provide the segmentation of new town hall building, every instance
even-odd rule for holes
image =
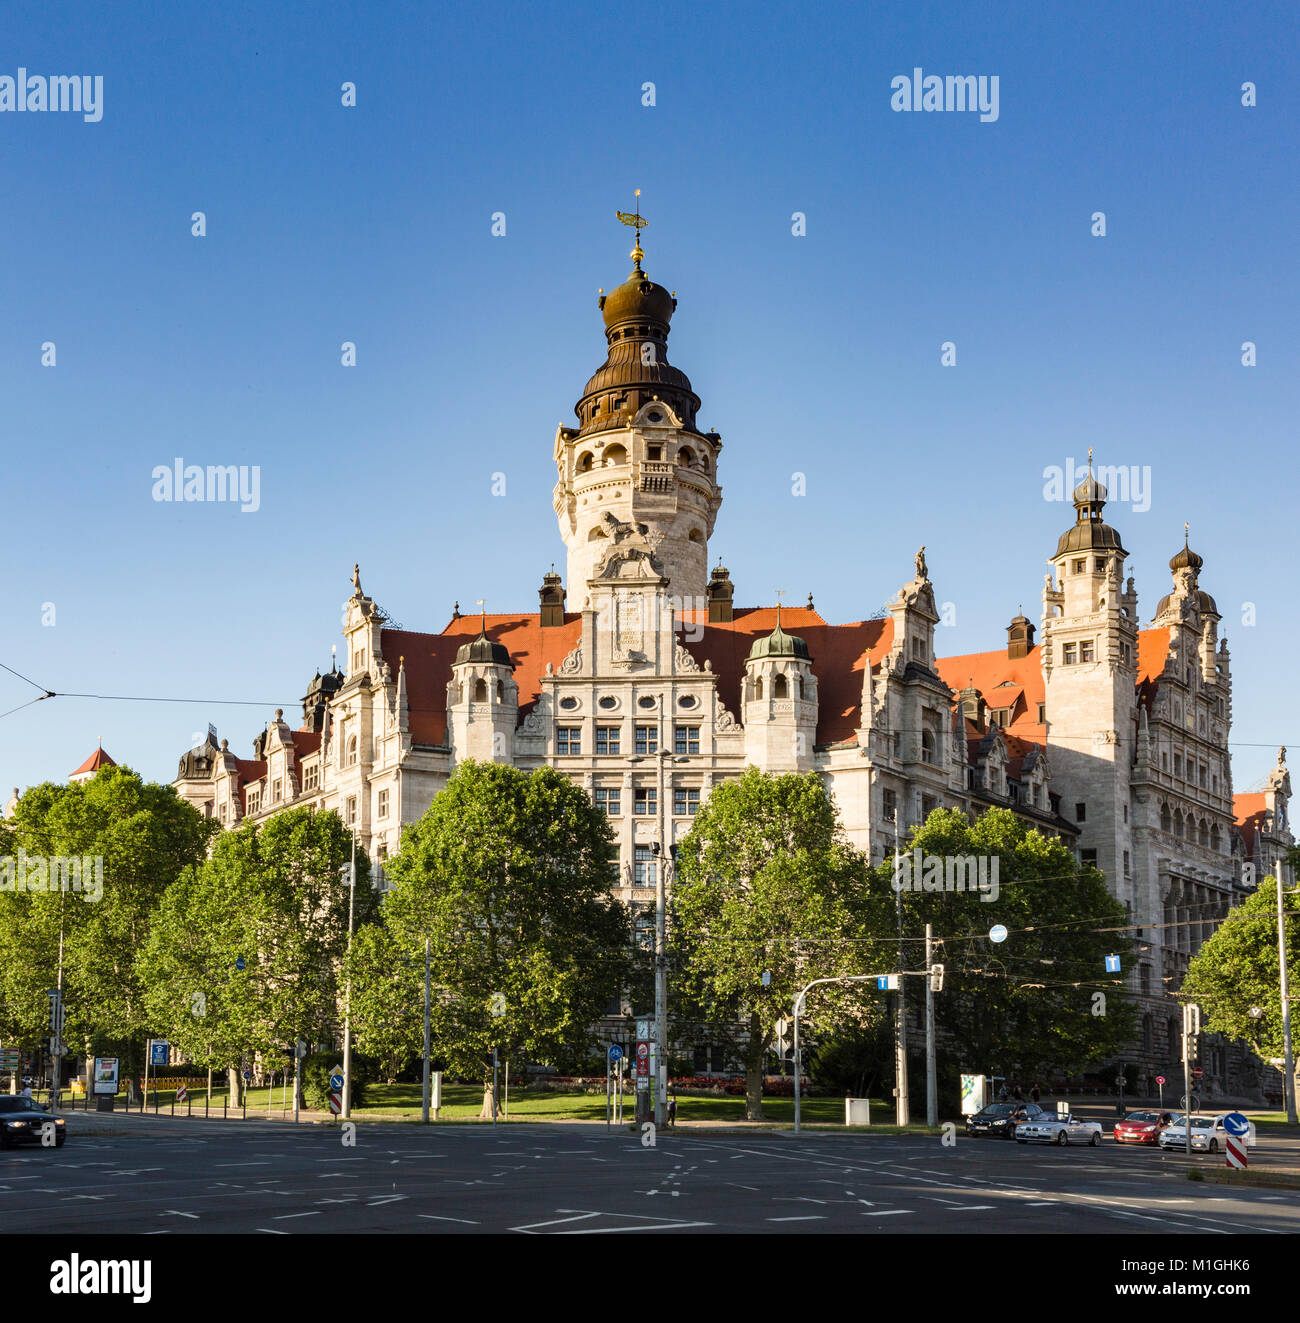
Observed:
[[[1177,991],[1191,955],[1250,886],[1291,842],[1284,752],[1265,792],[1234,803],[1228,748],[1231,713],[1230,660],[1215,601],[1199,584],[1203,560],[1185,545],[1171,560],[1173,583],[1144,628],[1120,532],[1104,520],[1106,490],[1091,474],[1074,492],[1075,518],[1049,555],[1039,626],[1017,613],[997,649],[963,656],[935,656],[938,613],[923,549],[884,617],[830,624],[812,607],[737,607],[728,569],[709,565],[708,545],[721,502],[721,437],[696,423],[700,402],[686,374],[668,361],[667,342],[677,299],[643,272],[639,240],[628,280],[599,300],[608,352],[576,403],[577,426],[556,429],[554,507],[567,554],[567,575],[545,575],[534,610],[453,617],[439,633],[393,629],[354,569],[344,629],[344,667],[312,678],[296,724],[278,712],[244,759],[214,737],[181,758],[176,791],[228,827],[305,803],[340,812],[379,869],[464,758],[557,768],[579,781],[609,816],[618,840],[614,888],[651,925],[661,846],[683,835],[715,784],[752,764],[768,772],[818,771],[834,795],[850,838],[878,861],[935,807],[1007,807],[1097,865],[1135,924],[1144,950],[1131,982],[1140,999],[1140,1039],[1128,1058],[1148,1077],[1180,1060]],[[1257,1092],[1256,1064],[1243,1048],[1210,1040],[1206,1081],[1216,1092]]]

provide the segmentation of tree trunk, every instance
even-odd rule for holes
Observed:
[[[746,1058],[747,1079],[746,1086],[746,1120],[759,1121],[763,1120],[762,1107],[763,1063],[764,1059],[764,1034],[762,1022],[757,1012],[751,1012]]]
[[[242,1099],[242,1080],[238,1066],[227,1066],[227,1084],[230,1108],[234,1109],[239,1107]]]

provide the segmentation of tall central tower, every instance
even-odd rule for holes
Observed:
[[[699,432],[696,417],[700,404],[685,373],[668,362],[666,344],[677,299],[643,272],[639,230],[646,222],[639,215],[621,218],[638,225],[633,270],[623,284],[599,299],[608,347],[606,361],[589,380],[575,408],[577,428],[558,427],[554,449],[558,478],[553,497],[560,529],[567,549],[567,586],[570,604],[581,606],[598,565],[614,543],[634,534],[646,538],[670,583],[668,590],[679,609],[704,609],[708,583],[708,544],[721,500],[716,464],[722,441],[716,432]]]

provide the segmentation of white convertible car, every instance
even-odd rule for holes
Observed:
[[[1097,1121],[1081,1121],[1069,1116],[1052,1115],[1045,1113],[1036,1119],[1018,1124],[1015,1130],[1016,1143],[1036,1142],[1063,1145],[1071,1143],[1099,1146],[1102,1138],[1102,1124]]]

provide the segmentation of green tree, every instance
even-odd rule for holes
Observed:
[[[48,1033],[45,989],[57,983],[61,946],[67,1043],[94,1049],[112,1045],[134,1070],[142,1063],[142,1036],[148,1029],[143,986],[135,966],[136,953],[146,944],[159,901],[168,886],[203,857],[216,825],[177,797],[171,787],[145,782],[127,767],[106,767],[87,783],[66,786],[49,783],[31,788],[21,797],[14,817],[6,826],[4,850],[9,858],[21,851],[29,858],[75,857],[92,862],[81,891],[15,891],[0,893],[0,1038],[33,1044]]]
[[[946,965],[945,984],[935,998],[936,1026],[969,1071],[1024,1076],[1073,1071],[1108,1058],[1132,1041],[1136,1014],[1122,975],[1106,975],[1105,956],[1119,953],[1125,971],[1135,951],[1123,906],[1110,895],[1100,872],[1080,864],[1058,839],[1044,836],[1009,811],[992,808],[973,824],[958,810],[935,810],[914,833],[904,854],[910,872],[900,872],[900,889],[894,887],[895,865],[892,856],[871,870],[872,931],[895,932],[901,896],[906,967],[922,968],[924,924],[930,921],[938,945],[933,959]],[[989,889],[946,890],[949,860],[969,868],[984,858]],[[927,859],[941,861],[940,890],[925,890]],[[1006,941],[994,944],[987,934],[998,923],[1010,930]],[[918,999],[924,992],[919,978],[909,984]],[[996,897],[991,882],[994,860],[998,870]]]
[[[746,1117],[761,1120],[763,1068],[778,1018],[790,1015],[797,993],[814,979],[865,972],[861,907],[865,860],[845,839],[834,805],[817,774],[767,775],[750,766],[741,777],[715,787],[679,848],[672,904],[673,988],[682,1020],[705,1015],[741,1054],[747,1074]],[[801,1033],[852,1021],[866,1026],[879,1016],[877,1005],[858,988],[831,984],[811,991],[801,1021]]]
[[[1183,998],[1202,1007],[1202,1030],[1249,1043],[1259,1057],[1277,1059],[1283,1055],[1275,876],[1267,876],[1253,893],[1233,909],[1191,960],[1181,991]],[[1284,919],[1288,958],[1288,976],[1293,997],[1300,986],[1300,914],[1293,896],[1284,896]],[[1257,1017],[1250,1014],[1253,1008],[1261,1012]]]
[[[376,1060],[381,1073],[390,1085],[408,1061],[423,1050],[423,951],[414,958],[402,950],[385,924],[370,924],[358,931],[344,972],[351,975],[351,1024],[358,1048]]]
[[[305,806],[281,813],[261,824],[246,824],[219,837],[209,860],[167,893],[151,938],[140,954],[138,965],[148,987],[148,1003],[154,1026],[196,1060],[229,1071],[232,1092],[239,1089],[238,1067],[242,1058],[256,1052],[278,1056],[300,1037],[309,1042],[333,1041],[342,1029],[342,966],[348,944],[350,833],[337,814]],[[379,903],[369,883],[368,857],[358,850],[354,921],[363,926],[375,919]]]
[[[627,978],[630,937],[628,910],[609,894],[612,835],[605,816],[571,780],[548,768],[526,773],[510,766],[462,762],[422,819],[407,830],[387,872],[395,887],[385,900],[384,919],[396,947],[422,970],[425,939],[430,942],[434,986],[432,1025],[438,1053],[456,1073],[484,1078],[485,1114],[490,1116],[491,1052],[540,1060],[581,1050],[590,1040],[592,1027]],[[363,985],[360,999],[367,1005],[373,988]]]

